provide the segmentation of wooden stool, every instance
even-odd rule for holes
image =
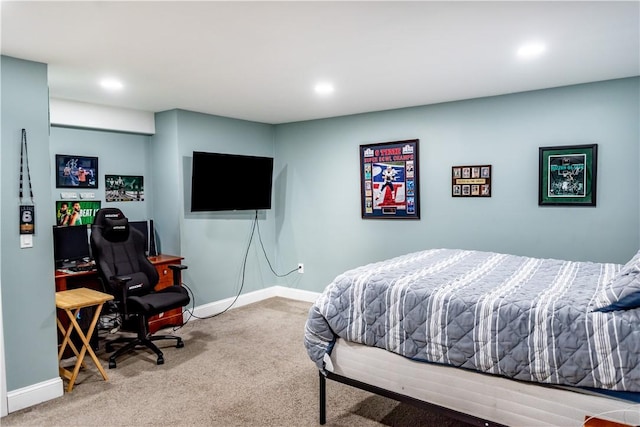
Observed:
[[[78,375],[81,366],[86,368],[84,361],[85,354],[88,353],[100,372],[106,382],[108,378],[97,357],[93,351],[89,341],[93,333],[101,312],[104,303],[113,299],[112,295],[107,294],[87,288],[78,288],[70,290],[56,292],[56,307],[65,311],[70,321],[68,328],[66,330],[58,317],[57,320],[58,329],[64,334],[64,338],[60,347],[58,355],[58,361],[60,362],[68,344],[77,357],[76,363],[72,372],[65,368],[59,367],[60,376],[68,380],[67,392],[71,392]],[[80,310],[88,307],[95,307],[95,311],[90,325],[86,334],[83,332],[76,319]],[[79,336],[82,342],[82,346],[80,352],[70,339],[71,335],[74,329]]]

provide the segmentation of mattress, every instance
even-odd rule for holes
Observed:
[[[640,392],[640,310],[633,307],[608,309],[611,305],[638,296],[628,292],[634,285],[636,267],[609,263],[578,262],[517,256],[499,253],[450,249],[431,249],[401,256],[350,270],[338,276],[325,290],[311,308],[305,330],[305,344],[308,354],[321,370],[325,368],[325,355],[332,353],[336,338],[383,349],[415,361],[436,363],[518,380],[538,383],[618,391]],[[615,286],[622,279],[623,285],[617,294]]]
[[[507,379],[437,364],[418,362],[381,349],[338,339],[334,344],[332,354],[325,357],[326,371],[387,390],[480,418],[507,425],[520,426],[579,426],[590,416],[630,425],[640,425],[640,404],[620,399],[586,393],[582,390],[572,390]]]

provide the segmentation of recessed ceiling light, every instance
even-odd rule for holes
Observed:
[[[540,55],[546,50],[546,46],[541,43],[529,43],[524,45],[523,45],[518,49],[517,53],[519,57],[526,58],[532,58]]]
[[[334,92],[334,86],[330,83],[327,82],[317,83],[314,89],[317,94],[322,95],[326,95],[330,94]]]
[[[124,87],[123,86],[122,82],[116,79],[110,78],[106,78],[100,81],[100,85],[104,88],[108,90],[120,90]]]

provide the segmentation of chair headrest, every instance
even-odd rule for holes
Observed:
[[[129,235],[129,225],[128,220],[119,208],[105,208],[97,211],[94,220],[92,228],[99,228],[101,231],[104,238],[113,242],[124,241],[128,239]]]

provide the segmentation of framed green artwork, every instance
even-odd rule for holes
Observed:
[[[596,206],[597,160],[597,144],[548,147],[539,147],[539,206]]]
[[[93,200],[64,200],[55,202],[56,216],[56,226],[73,226],[82,225],[86,226],[93,223],[93,221],[95,214],[101,207],[101,202]]]
[[[105,196],[106,202],[144,201],[144,177],[142,176],[114,175],[105,175]]]

